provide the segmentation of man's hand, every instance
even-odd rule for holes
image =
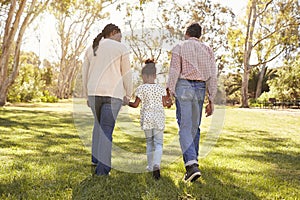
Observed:
[[[166,106],[167,108],[171,108],[171,107],[173,104],[173,98],[174,98],[172,94],[170,94],[170,91],[168,87],[166,90],[167,95],[165,99],[166,101]]]
[[[170,96],[166,96],[165,99],[166,105],[164,105],[168,108],[171,108],[172,104],[173,106],[172,98]]]
[[[206,117],[207,117],[213,114],[214,109],[214,105],[210,100],[209,102],[206,106],[205,109]]]

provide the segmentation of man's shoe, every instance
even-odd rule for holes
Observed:
[[[160,178],[160,170],[159,166],[155,165],[153,168],[153,174],[152,174],[154,178],[154,179],[159,180]]]
[[[193,164],[189,166],[186,166],[186,173],[184,177],[184,179],[187,183],[189,181],[193,182],[197,180],[201,175],[201,173],[199,169],[198,168],[198,164]]]

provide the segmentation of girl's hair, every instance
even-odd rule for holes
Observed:
[[[145,65],[142,69],[142,75],[156,75],[156,69],[154,59],[148,59],[145,61]]]
[[[121,31],[119,27],[114,24],[110,23],[111,24],[107,24],[104,28],[101,33],[97,35],[97,37],[93,40],[93,44],[92,46],[94,54],[95,57],[96,55],[96,51],[99,45],[99,43],[103,36],[105,38],[109,37],[112,32],[115,31],[116,33],[120,33]]]

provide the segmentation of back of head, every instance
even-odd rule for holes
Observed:
[[[110,23],[111,24],[107,24],[104,28],[101,33],[104,38],[105,38],[109,37],[111,33],[115,32],[116,33],[120,33],[121,31],[119,27],[114,24]]]
[[[200,25],[198,25],[200,24],[195,22],[191,24],[187,27],[186,34],[191,37],[195,37],[199,39],[202,33],[202,29]]]
[[[94,56],[96,56],[96,53],[95,53],[99,45],[100,40],[104,37],[105,38],[109,37],[111,34],[112,33],[120,33],[121,31],[119,27],[114,24],[110,23],[111,24],[107,24],[104,28],[101,33],[97,35],[97,36],[93,41],[93,45],[92,45],[94,53]]]
[[[155,63],[153,59],[148,59],[145,61],[145,65],[142,69],[142,75],[156,75],[156,70]]]

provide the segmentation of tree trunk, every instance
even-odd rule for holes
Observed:
[[[10,7],[7,19],[5,23],[5,33],[3,37],[3,42],[1,47],[2,49],[2,53],[0,57],[0,106],[4,106],[6,102],[9,87],[13,84],[18,75],[20,68],[19,62],[21,45],[22,44],[23,36],[28,26],[48,4],[49,0],[44,3],[44,5],[37,10],[33,11],[36,7],[36,0],[32,0],[28,6],[29,6],[27,11],[23,11],[28,3],[26,0],[21,1],[17,7],[17,1],[13,0],[15,1],[11,1]],[[9,60],[13,55],[12,69],[9,70]],[[16,35],[17,33],[17,38],[15,42],[14,40]],[[23,13],[27,13],[24,17]],[[14,21],[12,20],[15,14]],[[18,10],[15,10],[16,6]],[[21,18],[23,20],[21,23]]]
[[[244,59],[243,63],[244,67],[244,72],[242,84],[242,92],[241,90],[242,96],[242,103],[241,107],[245,108],[249,108],[248,99],[248,94],[249,74],[251,69],[250,66],[250,60],[253,47],[253,45],[252,43],[254,30],[257,17],[256,10],[256,0],[252,0],[250,9],[248,17],[247,28],[245,43],[244,52]]]
[[[4,106],[6,104],[7,96],[7,87],[6,89],[3,87],[1,87],[0,90],[0,107]]]
[[[20,22],[22,13],[23,13],[26,3],[26,1],[22,1],[19,6],[18,10],[15,12],[16,5],[16,1],[11,1],[11,5],[9,10],[8,17],[5,23],[5,34],[3,38],[2,49],[2,53],[0,59],[0,64],[1,62],[0,69],[1,73],[0,78],[0,106],[4,106],[6,102],[7,99],[8,89],[13,83],[15,78],[18,73],[18,68],[19,62],[18,64],[19,59],[15,55],[14,60],[12,72],[9,72],[9,60],[13,50],[15,53],[19,53],[20,44],[22,39],[23,33],[24,32],[19,32],[17,43],[15,49],[12,49],[15,36],[17,32]],[[27,22],[26,20],[28,16],[28,14],[24,21],[21,29],[27,26]],[[14,14],[16,14],[15,19],[13,23],[12,20]]]
[[[245,70],[244,75],[243,73],[242,86],[242,95],[241,93],[242,97],[242,103],[241,107],[244,108],[249,108],[248,99],[248,90],[249,78],[249,74],[248,70]]]
[[[262,91],[263,78],[264,78],[266,71],[267,68],[265,63],[262,67],[262,68],[259,75],[257,85],[255,97],[256,99],[261,95]]]

